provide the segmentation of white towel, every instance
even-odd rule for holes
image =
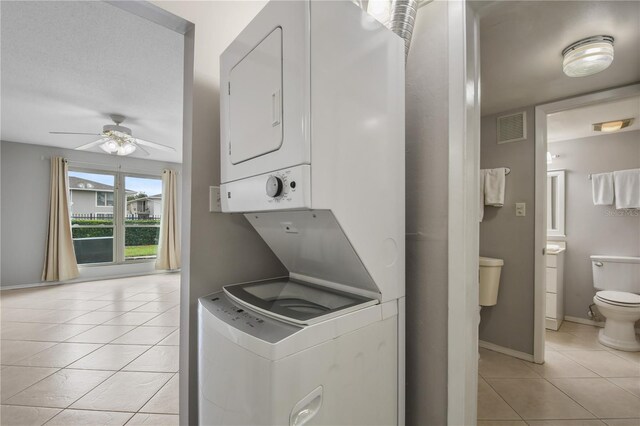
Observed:
[[[501,207],[504,205],[505,183],[506,168],[495,168],[493,169],[488,169],[485,178],[484,192],[485,196],[484,201],[485,205],[497,207]]]
[[[612,205],[614,201],[614,182],[613,173],[601,173],[599,174],[592,174],[592,189],[593,205]]]
[[[479,181],[479,222],[483,222],[484,210],[484,200],[485,176],[487,171],[483,169],[480,170]]]
[[[633,169],[629,170],[617,171],[613,173],[614,177],[615,199],[616,209],[640,209],[640,169]]]

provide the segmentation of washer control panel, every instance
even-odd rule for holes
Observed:
[[[223,291],[199,298],[200,306],[222,321],[237,329],[255,337],[270,343],[275,343],[293,334],[301,329],[301,327],[279,321],[263,315],[232,302],[225,293]]]
[[[221,199],[223,212],[249,212],[292,209],[311,208],[310,179],[310,165],[304,165],[285,169],[232,182],[221,184]]]

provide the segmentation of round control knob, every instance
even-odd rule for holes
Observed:
[[[283,182],[281,178],[274,176],[270,176],[267,181],[266,186],[266,191],[267,195],[274,198],[280,196],[283,190]]]

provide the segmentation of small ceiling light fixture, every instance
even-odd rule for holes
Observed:
[[[609,67],[613,61],[614,57],[613,37],[606,35],[598,35],[579,40],[571,44],[562,51],[563,59],[563,72],[570,77],[584,77],[598,73]]]
[[[623,119],[605,122],[595,123],[593,125],[593,129],[594,131],[610,133],[611,132],[615,132],[630,126],[633,122],[635,118],[626,118],[628,119]]]

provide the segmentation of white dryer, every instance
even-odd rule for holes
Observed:
[[[277,425],[403,424],[404,412],[404,47],[402,40],[350,1],[270,1],[221,56],[221,196],[223,212],[243,214],[288,270],[287,278],[225,286],[223,291],[201,298],[198,309],[199,421],[205,425]]]

